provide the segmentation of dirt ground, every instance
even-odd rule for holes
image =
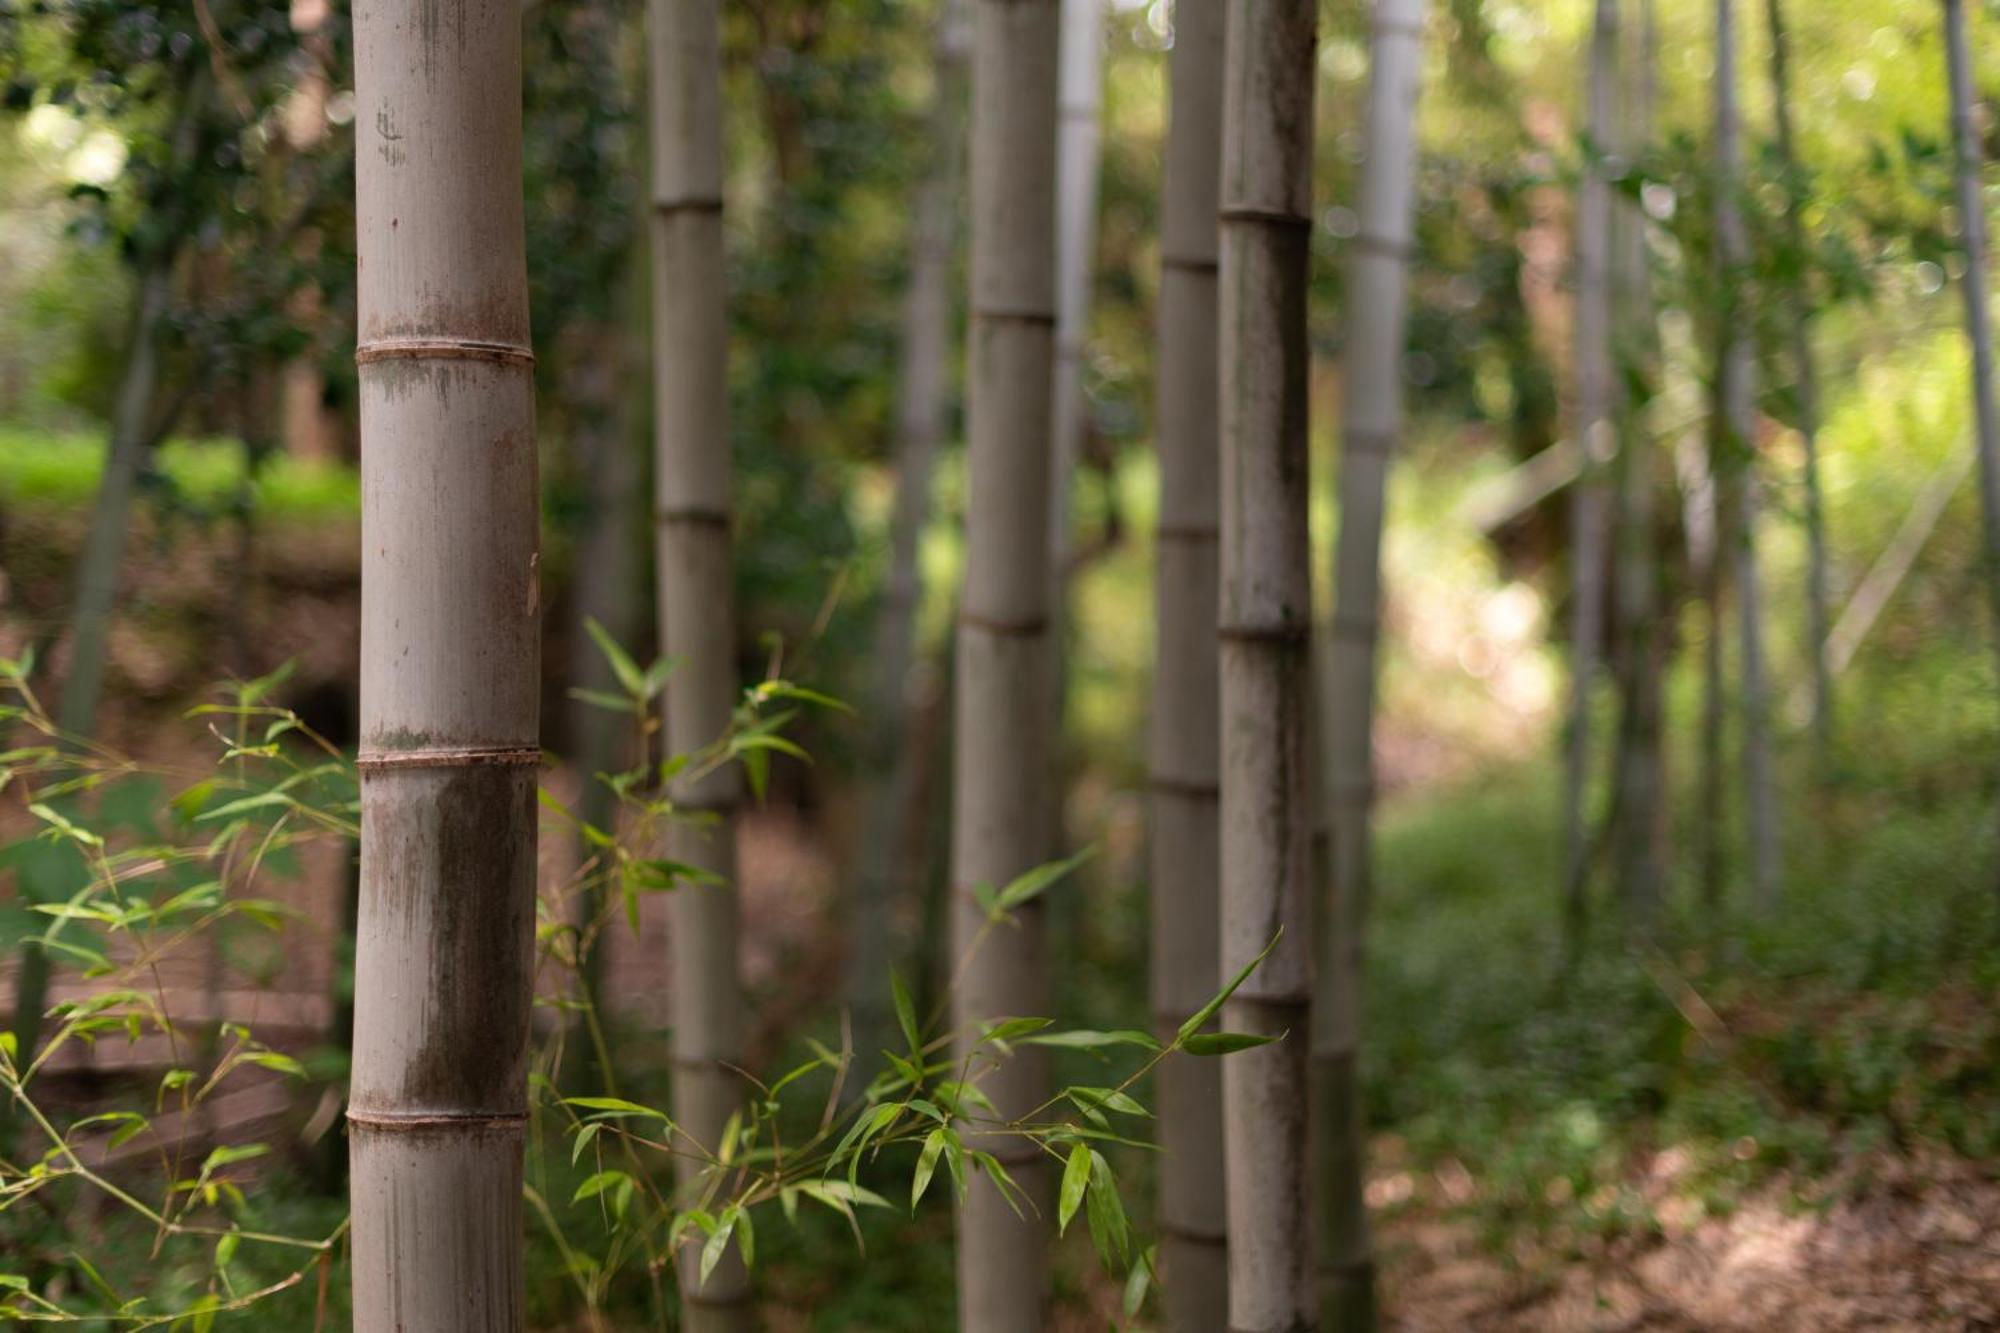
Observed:
[[[1775,1181],[1728,1217],[1668,1230],[1665,1239],[1614,1244],[1589,1261],[1553,1265],[1530,1255],[1511,1265],[1480,1243],[1469,1226],[1414,1211],[1382,1228],[1389,1326],[1405,1333],[1474,1329],[1494,1333],[1845,1333],[1849,1330],[2000,1331],[2000,1186],[1991,1170],[1966,1162],[1886,1159],[1870,1164],[1871,1186],[1827,1208],[1790,1208],[1791,1183]]]

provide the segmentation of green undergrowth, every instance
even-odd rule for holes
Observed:
[[[1633,940],[1607,886],[1600,883],[1593,931],[1572,959],[1558,936],[1555,775],[1530,766],[1387,811],[1371,955],[1367,1076],[1381,1200],[1391,1207],[1439,1207],[1473,1222],[1498,1249],[1529,1235],[1565,1251],[1608,1236],[1661,1234],[1731,1210],[1750,1192],[1780,1180],[1800,1206],[1836,1198],[1884,1154],[1981,1160],[2000,1154],[2000,1023],[1988,1002],[2000,980],[1990,791],[1983,781],[1958,785],[1949,797],[1914,801],[1882,774],[1856,773],[1816,802],[1801,801],[1787,827],[1784,901],[1768,916],[1751,911],[1736,883],[1716,910],[1697,902],[1691,852],[1675,865],[1666,920],[1646,940]]]
[[[95,497],[107,442],[97,433],[56,433],[0,426],[0,501],[8,505],[61,511],[85,509]],[[353,469],[344,465],[310,462],[279,455],[262,462],[251,484],[250,497],[258,515],[270,519],[320,522],[351,521],[359,514],[359,480]],[[153,454],[150,482],[157,493],[168,494],[177,505],[201,513],[230,513],[241,495],[245,464],[244,450],[232,440],[173,440],[164,444]]]

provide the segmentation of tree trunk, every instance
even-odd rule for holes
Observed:
[[[916,197],[910,270],[902,308],[902,366],[896,421],[895,503],[891,521],[889,559],[876,626],[872,672],[874,691],[867,720],[870,744],[865,837],[857,870],[857,892],[846,988],[862,1087],[892,1033],[886,977],[897,960],[896,918],[908,903],[914,868],[910,819],[916,803],[916,759],[910,738],[911,673],[917,658],[915,622],[922,595],[919,545],[929,520],[933,469],[947,429],[950,388],[947,357],[952,337],[951,271],[959,226],[967,71],[971,34],[966,0],[945,0],[936,35],[936,84],[931,112],[929,173]]]
[[[1614,212],[1616,345],[1629,368],[1627,380],[1647,385],[1642,394],[1625,396],[1621,404],[1622,437],[1619,454],[1618,595],[1619,619],[1624,632],[1614,854],[1617,879],[1629,919],[1642,926],[1656,918],[1661,899],[1664,778],[1663,759],[1665,636],[1660,609],[1660,575],[1655,513],[1660,477],[1649,412],[1659,363],[1645,215],[1629,200]],[[1625,144],[1628,157],[1640,154],[1651,141],[1656,37],[1652,0],[1641,0],[1639,33],[1626,47],[1632,52],[1633,74],[1627,81]]]
[[[1988,308],[1987,227],[1983,198],[1980,143],[1973,120],[1976,97],[1966,42],[1962,0],[1944,0],[1944,21],[1959,212],[1966,267],[1961,286],[1965,301],[1967,340],[1970,346],[1976,446],[1984,530],[1985,575],[1997,648],[2000,644],[2000,412],[1995,409],[1992,338]]]
[[[1051,633],[1048,696],[1056,770],[1049,784],[1051,854],[1063,855],[1067,784],[1061,778],[1066,701],[1067,595],[1075,561],[1072,507],[1074,482],[1089,431],[1088,405],[1083,386],[1097,220],[1104,0],[1060,0],[1059,107],[1057,154],[1056,321],[1050,436],[1049,524]]]
[[[1812,293],[1802,275],[1791,294],[1790,344],[1796,377],[1796,423],[1803,449],[1803,485],[1808,546],[1807,576],[1808,630],[1813,694],[1812,729],[1819,777],[1828,777],[1833,737],[1832,677],[1826,658],[1830,621],[1826,546],[1818,449],[1818,410],[1816,368],[1811,346]],[[1797,158],[1789,102],[1789,42],[1781,0],[1765,0],[1770,37],[1770,67],[1777,150],[1786,181],[1785,233],[1800,275],[1807,271],[1807,234],[1803,219],[1805,192]]]
[[[1375,786],[1372,744],[1387,473],[1401,433],[1407,270],[1413,239],[1415,113],[1421,70],[1423,0],[1376,0],[1367,138],[1357,201],[1359,224],[1349,255],[1349,331],[1345,350],[1339,528],[1324,730],[1331,837],[1330,891],[1320,928],[1314,1016],[1314,1103],[1317,1125],[1320,1319],[1326,1333],[1371,1333],[1377,1324],[1374,1257],[1365,1201],[1366,1136],[1359,1073],[1366,925],[1373,884],[1372,806]]]
[[[1221,709],[1221,972],[1232,976],[1283,931],[1272,954],[1224,1006],[1226,1029],[1285,1038],[1227,1058],[1223,1071],[1230,1326],[1241,1333],[1287,1333],[1315,1325],[1307,1147],[1307,1062],[1312,950],[1309,925],[1311,802],[1308,786],[1308,653],[1311,619],[1307,509],[1309,367],[1306,340],[1316,9],[1313,0],[1234,0],[1228,14],[1220,204],[1221,513],[1219,642]]]
[[[967,958],[986,916],[971,892],[978,884],[1000,885],[1042,861],[1050,845],[1048,791],[1052,755],[1047,694],[1049,447],[1055,306],[1055,169],[1059,8],[1055,0],[979,0],[973,75],[970,372],[965,583],[958,627],[953,842],[953,958],[966,957],[953,998],[953,1024],[964,1060],[983,1019],[1047,1013],[1046,897],[1020,908],[1012,928],[993,930]],[[1044,1328],[1049,1298],[1048,1170],[1039,1151],[1017,1139],[994,1137],[978,1145],[1001,1159],[1033,1204],[1020,1218],[991,1182],[975,1176],[959,1209],[958,1273],[961,1328],[968,1333],[1027,1333]],[[1021,1048],[986,1080],[986,1090],[1004,1118],[1024,1116],[1044,1100],[1047,1064],[1035,1048]]]
[[[1757,494],[1755,464],[1754,345],[1741,326],[1748,315],[1749,246],[1736,195],[1743,181],[1737,94],[1733,0],[1716,0],[1716,226],[1722,297],[1718,323],[1717,396],[1721,417],[1716,439],[1721,454],[1718,476],[1727,513],[1724,527],[1735,580],[1739,613],[1742,736],[1746,813],[1753,899],[1760,911],[1775,907],[1779,873],[1777,813],[1769,740],[1756,533]]]
[[[147,428],[158,378],[158,337],[168,304],[176,246],[148,260],[140,279],[133,339],[121,376],[110,440],[91,521],[79,557],[71,622],[72,634],[58,712],[58,724],[70,736],[86,739],[93,734],[106,660],[110,625],[136,484],[148,449]]]
[[[1563,801],[1565,922],[1573,948],[1587,916],[1589,838],[1586,811],[1591,753],[1591,704],[1603,637],[1608,520],[1605,466],[1612,452],[1613,415],[1612,308],[1610,277],[1611,197],[1605,158],[1617,151],[1617,73],[1619,42],[1619,0],[1596,0],[1589,62],[1587,146],[1577,204],[1574,399],[1572,430],[1579,447],[1579,474],[1571,489],[1570,534],[1572,572],[1570,712]]]
[[[539,672],[537,457],[523,234],[520,21],[512,3],[433,8],[402,0],[361,0],[354,12],[358,104],[359,382],[364,445],[360,767],[363,843],[350,1118],[354,1326],[363,1333],[518,1330],[523,1326],[522,1163],[535,907]]]
[[[1166,1040],[1217,990],[1219,726],[1216,626],[1218,583],[1217,213],[1225,11],[1219,3],[1182,3],[1176,10],[1163,186],[1156,403],[1160,479],[1155,588],[1157,646],[1150,737],[1151,994],[1157,1031]],[[1159,1214],[1165,1328],[1171,1333],[1212,1333],[1227,1326],[1227,1241],[1221,1137],[1221,1066],[1213,1060],[1168,1060],[1158,1069],[1160,1167]]]
[[[731,499],[723,267],[719,0],[651,0],[656,544],[659,637],[662,654],[681,662],[664,691],[664,740],[668,753],[685,753],[715,741],[726,731],[736,699],[730,531]],[[740,1104],[743,1027],[734,833],[742,777],[736,766],[678,777],[671,792],[677,807],[706,821],[674,823],[667,834],[667,856],[720,875],[722,884],[684,889],[668,899],[674,1118],[706,1153],[716,1153],[727,1121]],[[679,1263],[685,1327],[705,1333],[752,1327],[748,1274],[734,1246],[703,1283],[699,1275],[699,1246],[685,1246]],[[677,1157],[684,1188],[695,1188],[708,1164],[692,1153]]]

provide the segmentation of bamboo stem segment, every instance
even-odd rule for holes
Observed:
[[[1307,504],[1308,365],[1306,319],[1316,7],[1312,0],[1231,0],[1228,16],[1220,193],[1219,347],[1221,448],[1221,522],[1219,611],[1221,808],[1220,965],[1231,976],[1278,937],[1275,950],[1223,1008],[1225,1028],[1284,1038],[1224,1061],[1223,1093],[1229,1260],[1229,1327],[1239,1333],[1289,1333],[1314,1326],[1306,1077],[1311,970],[1307,654],[1311,622]]]
[[[1329,894],[1320,928],[1314,1008],[1314,1106],[1318,1160],[1319,1312],[1327,1333],[1371,1333],[1376,1325],[1375,1262],[1365,1200],[1366,1133],[1360,1094],[1359,1063],[1366,922],[1373,889],[1374,695],[1381,613],[1381,551],[1387,474],[1402,428],[1402,364],[1414,194],[1415,112],[1419,89],[1424,0],[1376,0],[1365,157],[1358,192],[1359,230],[1349,260],[1350,331],[1345,351],[1340,487],[1341,516],[1334,574],[1334,622],[1339,631],[1328,645],[1325,745],[1331,856]]]
[[[971,132],[971,302],[965,575],[957,633],[952,870],[952,957],[965,959],[951,1000],[960,1059],[970,1059],[982,1020],[1047,1013],[1046,898],[1033,899],[1006,928],[982,932],[986,915],[971,893],[976,884],[1001,885],[1043,860],[1050,845],[1051,738],[1048,733],[1049,441],[1055,312],[1055,168],[1059,7],[1057,0],[978,0],[974,55]],[[959,1325],[967,1333],[1039,1333],[1048,1316],[1050,1191],[1047,1166],[1034,1159],[1009,1168],[1033,1206],[1018,1216],[992,1183],[976,1174],[958,1213]],[[1038,1049],[1022,1047],[981,1080],[1002,1118],[1026,1115],[1045,1099],[1048,1069]]]
[[[1570,705],[1563,794],[1565,922],[1572,942],[1580,934],[1587,911],[1588,867],[1587,799],[1592,753],[1591,708],[1606,618],[1604,576],[1609,535],[1606,465],[1612,455],[1613,419],[1612,305],[1610,275],[1611,196],[1606,156],[1617,152],[1617,73],[1620,23],[1619,0],[1595,0],[1588,85],[1588,143],[1577,205],[1573,433],[1580,450],[1580,471],[1570,494],[1571,617],[1570,622]]]
[[[1726,511],[1724,523],[1738,598],[1744,783],[1753,900],[1761,911],[1776,907],[1780,874],[1775,781],[1770,750],[1759,567],[1756,538],[1757,484],[1755,461],[1754,347],[1740,320],[1748,277],[1748,240],[1737,196],[1743,185],[1741,135],[1736,86],[1736,43],[1732,0],[1716,0],[1716,227],[1723,305],[1718,322],[1717,400],[1720,411],[1718,478]]]
[[[402,0],[358,0],[354,21],[361,142],[356,153],[363,501],[361,744],[362,861],[350,1119],[355,1327],[365,1333],[509,1333],[522,1327],[522,1158],[534,913],[539,666],[538,503],[532,372],[526,355],[460,355],[465,348],[526,348],[528,340],[521,159],[521,37],[518,10],[491,0],[438,10]]]
[[[1967,340],[1971,355],[1971,381],[1981,504],[1984,526],[1985,579],[1991,604],[1996,648],[2000,648],[2000,409],[1996,409],[1993,353],[1988,288],[1987,223],[1982,185],[1980,141],[1973,122],[1976,97],[1966,39],[1963,0],[1944,0],[1944,27],[1960,225],[1967,270],[1960,284],[1965,306]]]
[[[687,753],[717,741],[729,725],[737,694],[734,652],[722,195],[720,0],[650,0],[656,524],[655,546],[659,639],[663,654],[680,662],[664,693],[664,741],[669,753]],[[734,812],[740,795],[741,771],[730,764],[676,778],[671,793],[676,803],[707,818],[669,826],[666,855],[719,876],[720,884],[687,888],[670,896],[668,917],[674,1118],[706,1155],[718,1153],[726,1123],[741,1104],[744,1021],[739,964]],[[740,1251],[732,1246],[704,1283],[698,1245],[686,1245],[678,1258],[684,1327],[697,1333],[732,1333],[752,1327],[751,1289]],[[710,1167],[699,1152],[677,1158],[684,1192],[696,1192]]]
[[[1176,9],[1163,196],[1158,336],[1157,416],[1160,486],[1155,589],[1157,648],[1150,737],[1151,996],[1161,1038],[1168,1039],[1218,988],[1217,918],[1219,758],[1218,655],[1215,635],[1218,592],[1217,226],[1225,14],[1219,3],[1185,3]],[[1158,1069],[1162,1291],[1167,1333],[1208,1333],[1227,1324],[1227,1245],[1221,1134],[1221,1068],[1211,1060],[1169,1060]]]

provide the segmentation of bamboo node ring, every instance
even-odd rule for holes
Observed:
[[[356,756],[356,767],[364,771],[405,768],[425,769],[470,766],[538,766],[542,760],[542,750],[536,747],[437,747],[390,751],[364,751]]]
[[[388,338],[363,343],[356,347],[355,361],[358,366],[389,360],[482,360],[511,365],[532,366],[535,358],[531,349],[521,345],[462,338]]]
[[[1311,216],[1281,210],[1246,207],[1230,207],[1219,210],[1219,221],[1226,223],[1250,223],[1305,230],[1312,228],[1313,222]]]
[[[443,1112],[389,1114],[358,1112],[349,1108],[344,1115],[349,1122],[371,1130],[390,1131],[416,1131],[435,1128],[473,1128],[520,1129],[528,1119],[525,1113],[466,1112],[459,1113]]]

